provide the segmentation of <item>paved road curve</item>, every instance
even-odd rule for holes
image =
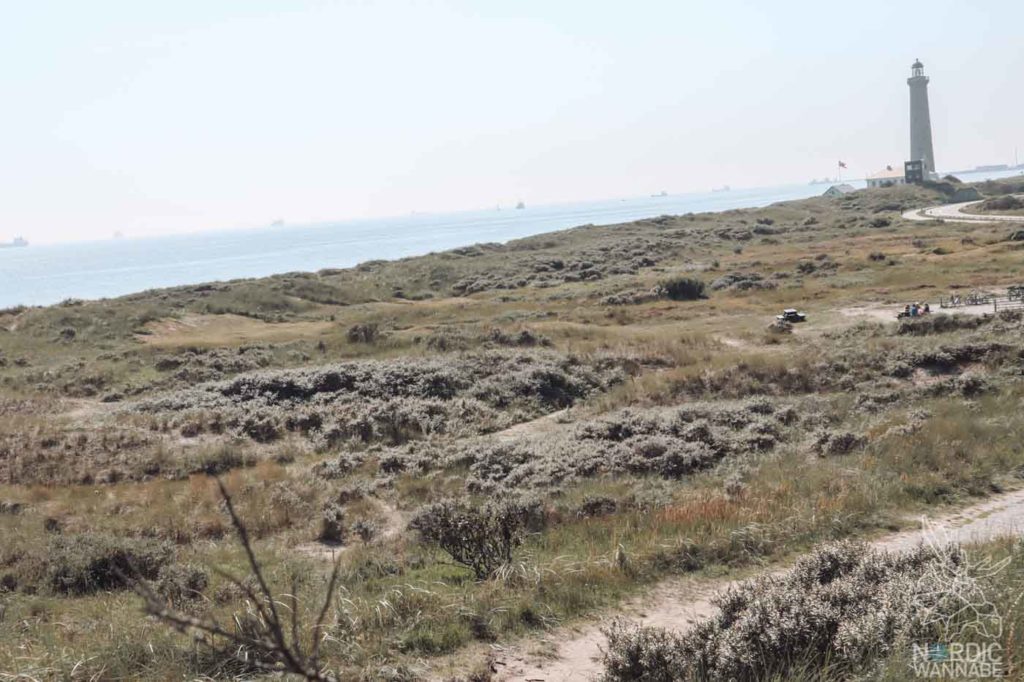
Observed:
[[[981,203],[981,201],[970,201],[961,203],[941,205],[922,209],[914,209],[903,213],[904,218],[910,220],[924,221],[937,219],[946,221],[970,223],[1001,222],[1024,224],[1024,216],[984,214],[986,215],[962,213],[963,209]]]

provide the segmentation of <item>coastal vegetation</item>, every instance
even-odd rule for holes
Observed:
[[[914,577],[938,558],[920,551],[895,556],[866,550],[856,541],[911,524],[911,516],[1016,488],[1024,475],[1024,334],[1023,311],[895,319],[906,303],[1024,284],[1023,248],[1006,225],[904,221],[901,212],[945,200],[936,188],[902,186],[716,213],[665,216],[618,225],[594,226],[343,269],[178,287],[119,298],[0,310],[0,673],[37,678],[247,678],[269,670],[360,680],[489,679],[488,650],[606,611],[668,576],[737,574],[796,559],[791,572],[757,580],[719,600],[721,613],[682,636],[617,624],[609,629],[606,679],[839,679],[896,666],[892,643],[928,633],[906,607]],[[753,603],[787,603],[825,624],[812,632],[788,622],[763,622]],[[1024,616],[1010,612],[1006,638],[1009,663],[1019,669]],[[986,548],[1010,559],[1009,579],[1024,567],[1020,545],[1004,541]],[[808,322],[779,329],[774,315],[791,306],[807,312]],[[982,549],[948,548],[954,559]],[[985,184],[981,192],[1000,196],[1003,186]]]

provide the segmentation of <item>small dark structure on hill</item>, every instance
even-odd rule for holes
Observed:
[[[823,196],[832,197],[839,197],[849,193],[855,191],[855,188],[849,184],[843,183],[844,184],[831,185],[823,194]]]
[[[904,179],[907,184],[920,184],[924,182],[926,178],[925,164],[923,160],[913,160],[904,162]]]
[[[959,203],[973,201],[978,201],[984,198],[975,187],[958,187],[950,198],[951,203]]]

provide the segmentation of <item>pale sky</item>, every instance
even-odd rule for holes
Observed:
[[[167,2],[96,0],[0,0],[0,241],[19,233],[36,242],[109,237],[116,230],[131,236],[266,224],[279,217],[294,223],[510,205],[520,199],[533,204],[707,190],[713,187],[778,185],[833,174],[839,158],[859,177],[904,160],[909,148],[907,76],[919,56],[929,77],[935,153],[940,171],[1013,161],[1015,145],[1024,153],[1024,1],[1011,0],[965,3],[961,0],[828,2],[487,0],[483,1],[178,0]]]

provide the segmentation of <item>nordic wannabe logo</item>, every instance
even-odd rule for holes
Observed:
[[[927,644],[913,644],[911,666],[915,676],[925,678],[961,678],[972,679],[1002,677],[1006,675],[1002,646],[997,643],[978,644],[974,643],[929,643]]]
[[[1010,558],[994,562],[989,558],[976,559],[964,552],[950,550],[955,544],[947,532],[924,521],[925,544],[932,550],[933,558],[919,580],[917,594],[920,622],[938,633],[940,642],[912,643],[910,667],[916,677],[976,679],[1002,677],[1007,673],[1002,646],[999,642],[1003,634],[1003,619],[998,609],[986,594],[986,586],[1008,566]]]

